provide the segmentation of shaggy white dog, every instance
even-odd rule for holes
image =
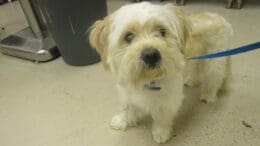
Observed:
[[[170,4],[164,5],[157,5],[146,2],[143,2],[124,6],[102,20],[97,21],[91,29],[90,36],[90,44],[100,53],[104,67],[116,75],[119,94],[123,107],[122,111],[119,115],[113,116],[111,124],[112,128],[119,130],[124,130],[129,126],[135,126],[140,119],[146,115],[150,115],[153,119],[152,132],[155,141],[159,143],[165,143],[171,136],[171,132],[173,123],[173,119],[182,103],[183,99],[183,85],[186,84],[190,86],[201,84],[201,92],[200,99],[208,103],[215,102],[218,91],[223,87],[227,78],[228,70],[228,62],[227,58],[222,58],[200,61],[189,60],[186,58],[202,54],[221,51],[227,44],[232,34],[232,29],[230,24],[222,17],[216,14],[208,13],[202,13],[190,16],[186,16],[180,9]]]

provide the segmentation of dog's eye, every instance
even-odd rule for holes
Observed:
[[[134,37],[134,34],[130,32],[129,32],[125,35],[124,39],[127,43],[131,43]]]
[[[164,37],[166,36],[166,30],[162,28],[158,28],[160,29],[158,30],[161,36]]]

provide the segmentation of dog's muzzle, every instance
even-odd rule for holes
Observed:
[[[160,53],[157,49],[153,48],[148,48],[144,49],[141,53],[141,59],[148,67],[153,68],[160,63],[161,58],[161,54]]]

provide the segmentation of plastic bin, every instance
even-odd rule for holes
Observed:
[[[100,58],[96,51],[90,47],[88,40],[88,33],[85,33],[93,23],[98,19],[100,19],[107,15],[107,9],[106,0],[38,0],[37,2],[43,15],[46,20],[47,26],[53,38],[57,45],[59,51],[64,61],[68,64],[76,66],[80,66],[92,64],[100,61]]]

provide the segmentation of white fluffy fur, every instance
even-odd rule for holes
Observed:
[[[147,115],[151,116],[153,120],[152,133],[155,141],[159,143],[166,142],[171,136],[171,131],[173,123],[173,119],[182,103],[183,98],[183,85],[186,84],[190,86],[201,84],[201,94],[200,98],[208,103],[214,102],[218,92],[225,82],[228,72],[228,60],[224,58],[202,61],[194,61],[185,59],[188,57],[213,52],[219,51],[225,48],[232,34],[232,29],[229,23],[222,17],[216,14],[208,13],[202,13],[187,17],[180,9],[172,5],[156,5],[146,2],[141,3],[126,5],[102,20],[97,21],[93,26],[90,35],[90,42],[97,50],[101,55],[104,66],[112,71],[117,76],[117,86],[122,104],[122,112],[112,118],[111,126],[115,129],[120,130],[124,130],[129,126],[135,126],[141,118]],[[140,57],[141,52],[145,49],[150,47],[158,49],[162,57],[160,65],[154,69],[146,68]],[[160,91],[151,90],[144,88],[144,84],[148,84],[153,80],[156,85],[161,87]],[[134,40],[130,43],[125,43],[124,38],[125,32],[130,32],[134,33]],[[161,27],[167,31],[165,37],[160,36],[158,31]]]

